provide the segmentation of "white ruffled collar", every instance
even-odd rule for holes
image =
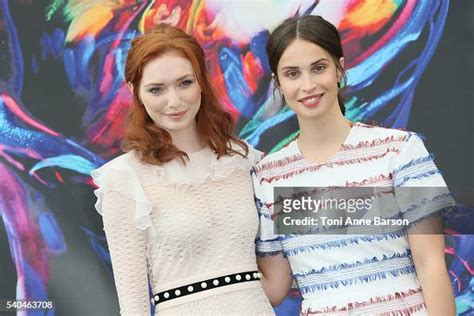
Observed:
[[[175,185],[178,190],[185,190],[190,186],[198,186],[209,180],[216,180],[228,177],[234,170],[240,170],[247,172],[261,159],[262,153],[249,145],[249,152],[246,158],[236,154],[231,156],[227,155],[218,159],[215,153],[208,147],[196,152],[188,154],[189,160],[184,165],[180,160],[175,159],[160,166],[140,163],[136,165],[141,184],[144,186],[150,186],[158,184],[163,185]]]

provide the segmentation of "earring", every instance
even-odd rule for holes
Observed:
[[[276,89],[280,90],[280,86],[277,79],[276,75],[273,73],[272,74],[272,79],[276,88]]]

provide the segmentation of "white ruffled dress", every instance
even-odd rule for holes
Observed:
[[[121,314],[126,315],[150,315],[149,279],[154,294],[178,287],[225,275],[257,270],[254,241],[258,228],[258,219],[249,170],[260,157],[260,153],[251,147],[247,158],[236,155],[217,158],[209,148],[190,154],[190,161],[185,165],[175,160],[160,166],[143,164],[132,151],[118,157],[93,172],[92,176],[99,187],[95,192],[98,199],[95,207],[103,216],[104,227],[111,257]],[[238,283],[210,289],[163,302],[156,306],[154,315],[275,315],[263,291],[260,281]]]

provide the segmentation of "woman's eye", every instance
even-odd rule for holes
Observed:
[[[284,75],[290,79],[294,79],[298,76],[298,72],[296,71],[290,71],[288,72]]]
[[[187,87],[193,84],[194,81],[189,79],[187,80],[185,80],[180,83],[180,87]]]
[[[326,65],[320,64],[321,65],[317,65],[313,68],[315,72],[319,73],[323,72],[326,68]]]
[[[148,91],[149,93],[154,94],[160,94],[163,90],[162,88],[158,87],[152,87],[154,88],[150,88]]]

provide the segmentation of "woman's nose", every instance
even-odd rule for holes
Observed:
[[[313,91],[316,87],[316,83],[310,74],[305,74],[302,76],[302,80],[303,80],[301,89],[305,92],[309,92]]]
[[[174,108],[178,108],[181,102],[179,95],[175,89],[169,89],[168,94],[168,98],[167,103],[168,107]]]

